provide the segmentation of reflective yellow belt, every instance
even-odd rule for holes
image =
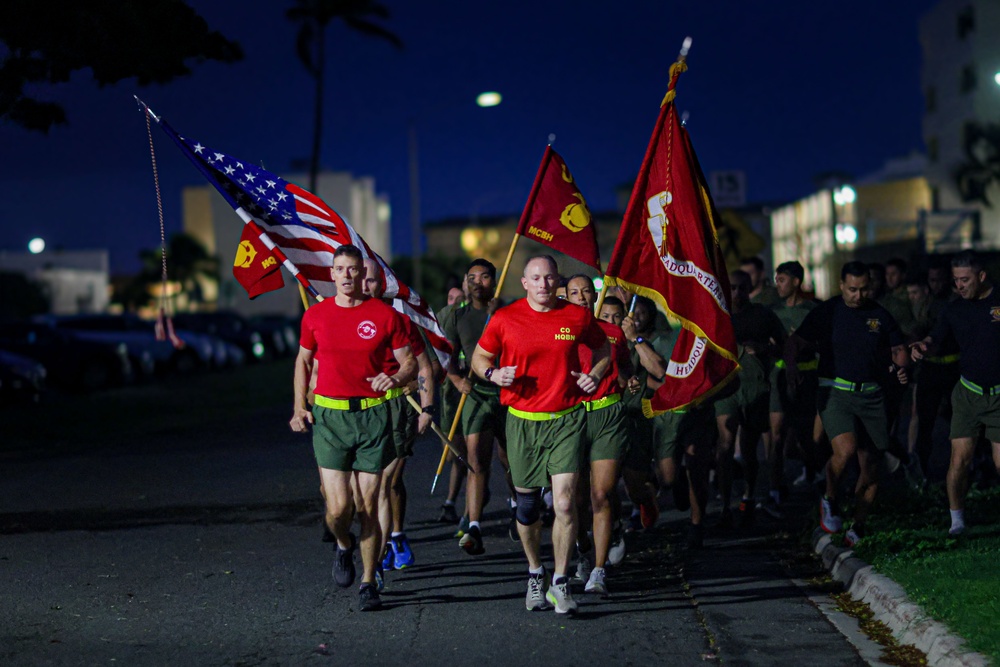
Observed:
[[[531,412],[519,410],[512,407],[508,408],[509,414],[513,415],[522,419],[533,421],[547,421],[559,418],[565,415],[575,411],[581,408],[583,404],[578,404],[574,406],[557,412]]]
[[[392,388],[386,391],[385,398],[387,400],[394,399],[404,395],[404,389],[400,387],[395,387],[397,388]]]
[[[983,387],[966,379],[963,375],[960,379],[961,384],[974,393],[978,395],[984,395],[993,396],[1000,395],[1000,385],[989,387]]]
[[[616,393],[597,400],[589,401],[584,401],[583,404],[586,411],[591,412],[604,408],[619,402],[621,399],[621,394]]]
[[[796,363],[796,367],[800,370],[806,371],[817,370],[818,368],[818,358],[810,361]],[[775,366],[780,369],[786,368],[785,360],[781,359],[776,362]]]
[[[880,384],[873,382],[868,382],[856,383],[838,377],[834,379],[824,378],[819,378],[819,386],[824,387],[832,387],[839,390],[853,392],[871,392],[880,389]]]
[[[960,354],[956,353],[951,355],[932,357],[925,357],[924,359],[929,362],[936,364],[950,364],[958,362],[960,359]]]
[[[386,402],[389,398],[385,396],[371,398],[357,398],[339,399],[331,398],[319,395],[315,395],[315,404],[322,407],[352,412],[362,411],[376,406]]]

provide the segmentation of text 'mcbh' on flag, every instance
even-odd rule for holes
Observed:
[[[676,81],[687,65],[683,56],[670,69],[670,81],[624,217],[620,233],[606,271],[605,284],[618,285],[653,300],[661,308],[681,322],[682,328],[668,363],[667,377],[643,410],[650,415],[694,405],[711,396],[731,380],[738,369],[736,345],[729,309],[730,286],[715,227],[717,215],[686,129],[681,125],[674,102]]]
[[[601,270],[596,234],[589,209],[564,160],[551,146],[547,146],[534,183],[517,228],[517,233],[546,245],[597,269]]]
[[[285,285],[280,269],[281,264],[249,226],[245,225],[237,249],[233,267],[233,275],[248,293],[250,299],[254,299],[261,294],[280,289]]]
[[[392,298],[394,308],[408,316],[423,329],[445,368],[452,349],[428,303],[398,279],[383,259],[372,250],[345,218],[314,194],[258,166],[206,147],[199,142],[181,136],[160,117],[157,122],[196,167],[229,203],[245,223],[244,240],[250,232],[313,296],[328,297],[335,295],[335,286],[330,271],[335,250],[346,243],[358,247],[366,258],[374,259],[382,268],[385,298]]]

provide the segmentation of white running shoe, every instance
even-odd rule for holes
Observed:
[[[843,526],[843,522],[840,516],[836,515],[833,509],[833,502],[824,496],[820,500],[820,524],[822,529],[826,532],[831,534],[839,532]]]
[[[597,594],[603,597],[607,597],[608,593],[605,581],[605,572],[604,568],[594,568],[591,572],[585,587],[585,593],[590,593]]]
[[[613,527],[611,538],[611,544],[608,554],[608,563],[612,566],[617,566],[622,563],[626,554],[625,531],[620,521]]]
[[[578,607],[577,603],[573,599],[570,591],[568,578],[562,577],[559,582],[550,586],[546,594],[546,600],[554,606],[556,614],[573,614],[577,611]]]
[[[545,589],[546,573],[540,574],[531,574],[528,581],[526,597],[526,607],[527,611],[543,610],[549,607],[545,594]]]

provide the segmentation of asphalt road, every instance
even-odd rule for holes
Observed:
[[[408,533],[417,558],[415,567],[388,574],[382,612],[359,614],[356,588],[341,590],[331,581],[332,546],[322,542],[317,477],[308,439],[288,432],[285,405],[259,412],[254,423],[224,427],[205,405],[206,428],[142,447],[123,444],[69,455],[7,458],[0,463],[0,665],[254,665],[345,664],[691,665],[717,662],[728,665],[867,665],[863,640],[860,654],[797,581],[817,573],[781,529],[796,529],[804,519],[794,516],[785,527],[762,518],[754,528],[709,535],[704,551],[683,550],[681,515],[667,510],[654,530],[629,535],[627,560],[609,575],[610,599],[578,595],[582,608],[575,619],[523,609],[527,567],[518,544],[507,538],[503,482],[494,469],[493,500],[485,527],[487,554],[472,558],[459,549],[451,527],[435,522],[445,480],[434,498],[428,492],[440,449],[429,437],[421,440],[407,473],[410,501]]]

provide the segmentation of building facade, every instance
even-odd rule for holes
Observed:
[[[41,285],[51,301],[50,312],[57,315],[68,315],[84,313],[104,313],[110,304],[109,255],[107,250],[51,251],[46,250],[38,254],[0,251],[0,270],[24,274],[29,279]]]

